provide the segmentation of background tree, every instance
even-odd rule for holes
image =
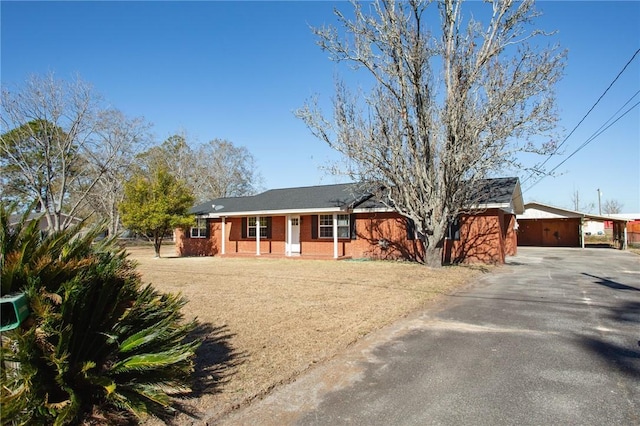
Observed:
[[[357,70],[363,70],[374,80],[370,94],[351,93],[341,80],[336,83],[333,120],[325,119],[314,98],[296,113],[315,135],[348,158],[341,172],[353,178],[386,188],[383,202],[414,221],[425,249],[427,263],[436,267],[442,260],[442,242],[448,224],[460,213],[477,203],[480,181],[501,169],[521,167],[517,154],[521,152],[547,152],[555,147],[553,143],[537,144],[539,138],[550,138],[555,122],[553,85],[562,74],[565,54],[555,47],[537,48],[532,41],[545,33],[530,26],[538,14],[534,9],[532,0],[518,2],[507,0],[488,1],[490,17],[486,23],[462,14],[462,1],[444,0],[436,3],[416,0],[400,2],[382,0],[362,5],[354,2],[354,18],[350,19],[335,9],[342,31],[332,27],[314,29],[320,47],[329,53],[331,60],[347,63]],[[429,28],[427,24],[429,11],[439,12],[440,28]]]
[[[45,215],[50,230],[59,230],[66,227],[97,181],[110,164],[109,157],[96,163],[92,153],[99,152],[99,141],[94,137],[100,98],[89,85],[77,78],[69,82],[55,79],[52,73],[44,77],[32,76],[20,90],[12,91],[3,86],[2,93],[2,108],[0,116],[2,127],[9,130],[0,136],[0,168],[2,172],[2,194],[26,202],[36,199],[40,209]],[[79,189],[72,201],[68,198],[74,185]]]
[[[193,225],[194,217],[187,212],[193,206],[194,198],[190,189],[184,182],[177,179],[163,167],[159,167],[150,174],[140,171],[124,184],[124,198],[120,205],[121,220],[124,226],[147,237],[154,244],[155,256],[160,257],[161,246],[164,237],[178,227]]]
[[[130,118],[124,115],[121,111],[112,109],[104,111],[100,114],[95,136],[100,142],[98,151],[91,153],[95,163],[104,165],[104,172],[99,174],[92,191],[87,195],[87,203],[90,211],[96,213],[98,221],[106,220],[108,224],[107,228],[109,235],[117,235],[120,227],[120,213],[118,207],[124,196],[124,183],[132,176],[137,155],[148,146],[150,124],[140,117]]]
[[[246,147],[239,147],[226,140],[215,139],[200,146],[197,151],[194,170],[196,177],[194,192],[197,202],[203,202],[220,197],[242,196],[255,194],[261,185],[261,177],[258,172],[255,160]]]
[[[29,144],[33,135],[42,140],[46,139],[52,141],[65,138],[63,130],[49,122],[42,120],[33,120],[5,133],[1,137],[2,148],[1,163],[2,195],[3,199],[17,203],[22,206],[28,206],[33,199],[33,189],[37,189],[40,194],[36,208],[39,212],[45,209],[41,201],[49,198],[47,192],[51,189],[46,183],[50,174],[49,169],[57,169],[58,163],[56,158],[46,159],[46,153],[35,143]],[[48,160],[55,164],[50,167],[35,167],[32,174],[23,173],[23,164],[11,160],[13,155],[22,157],[26,162],[36,165],[44,165]]]
[[[609,199],[611,200],[606,200],[602,207],[602,211],[606,214],[618,214],[622,212],[623,204],[617,200],[613,199]]]
[[[159,145],[151,147],[140,155],[141,163],[138,165],[150,172],[162,168],[166,170],[177,179],[192,187],[196,179],[196,175],[194,169],[196,158],[195,154],[188,142],[186,134],[176,134],[169,137]]]
[[[259,188],[262,178],[258,172],[255,160],[246,147],[235,146],[232,142],[219,139],[215,139],[194,149],[188,142],[184,134],[177,134],[170,137],[161,144],[149,149],[140,156],[141,166],[150,171],[163,166],[176,178],[185,182],[192,189],[197,203],[221,197],[240,196],[255,194]]]

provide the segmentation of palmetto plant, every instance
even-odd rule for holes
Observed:
[[[19,291],[27,295],[31,315],[21,326],[3,334],[0,397],[3,424],[65,424],[86,422],[109,423],[130,423],[149,413],[161,416],[172,411],[172,394],[187,391],[198,341],[188,339],[188,335],[196,327],[196,320],[184,321],[181,309],[186,302],[181,296],[159,293],[149,285],[143,285],[134,265],[111,238],[94,244],[99,229],[85,231],[82,224],[60,232],[45,234],[40,232],[37,220],[29,221],[26,214],[15,224],[10,223],[11,209],[0,204],[1,289],[3,295]]]

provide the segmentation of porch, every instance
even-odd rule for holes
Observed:
[[[348,260],[352,259],[352,256],[341,256],[335,257],[331,255],[313,254],[304,254],[298,253],[289,255],[281,253],[261,253],[259,256],[254,253],[227,253],[225,254],[219,254],[216,256],[223,258],[245,258],[268,259],[308,260]]]

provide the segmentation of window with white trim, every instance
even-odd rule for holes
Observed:
[[[206,238],[207,232],[207,223],[206,218],[196,218],[196,225],[195,227],[191,227],[190,232],[191,238]]]
[[[320,238],[333,238],[333,215],[319,215],[318,220],[318,227],[319,231],[318,234]],[[337,234],[338,238],[350,238],[350,214],[341,214],[337,216]]]
[[[256,217],[249,217],[247,221],[247,234],[249,238],[256,238]],[[260,217],[260,223],[259,227],[260,231],[260,238],[267,238],[267,217]]]

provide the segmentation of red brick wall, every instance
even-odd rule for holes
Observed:
[[[400,259],[402,258],[416,260],[421,259],[422,247],[417,240],[407,240],[406,219],[398,214],[392,213],[372,213],[370,214],[357,214],[356,229],[357,238],[352,241],[350,256],[355,258],[392,259]]]
[[[504,216],[507,229],[506,228],[505,247],[505,254],[508,256],[513,256],[517,255],[517,233],[515,228],[516,220],[515,215],[511,214],[505,214]]]
[[[333,257],[334,253],[333,248],[333,238],[312,238],[312,215],[304,215],[300,217],[300,241],[301,255],[307,255]],[[348,247],[351,243],[351,239],[338,239],[338,257],[351,256],[348,254]]]
[[[419,250],[418,246],[415,241],[406,241],[405,219],[394,213],[357,213],[356,218],[356,237],[349,239],[338,239],[338,257],[387,259],[410,258],[414,259]],[[333,257],[333,238],[322,238],[312,239],[312,218],[310,214],[301,217],[300,237],[301,241],[301,255],[308,255]]]
[[[640,242],[640,221],[634,221],[627,224],[627,228],[628,242],[632,243],[636,243]]]
[[[209,238],[190,238],[190,229],[178,229],[174,230],[176,246],[176,254],[179,256],[214,256],[221,250],[221,219],[208,219],[207,224],[209,227]]]
[[[497,209],[492,209],[475,215],[461,217],[460,240],[456,241],[447,240],[445,243],[443,256],[445,260],[454,263],[464,262],[465,263],[504,263],[505,246],[503,234],[504,223],[502,211]]]
[[[360,213],[356,215],[356,239],[338,239],[338,257],[393,259],[403,258],[421,260],[423,253],[420,241],[407,239],[406,219],[394,213]],[[461,219],[461,241],[446,241],[444,251],[445,259],[455,262],[470,262],[503,263],[505,254],[515,254],[516,236],[513,226],[515,222],[515,217],[496,209]],[[176,230],[176,245],[178,254],[182,256],[213,255],[221,253],[222,246],[221,235],[221,219],[209,220],[210,239],[185,238],[185,233],[180,230]],[[301,255],[330,257],[334,255],[333,238],[312,238],[312,215],[301,215],[300,220],[300,233]],[[226,254],[256,255],[256,238],[242,238],[242,218],[227,218],[225,226],[227,235],[225,247]],[[287,221],[285,216],[273,216],[271,220],[271,239],[260,238],[260,253],[285,255]]]
[[[256,254],[256,238],[242,238],[242,218],[227,218],[225,225],[227,229],[228,237],[225,247],[226,254],[231,254],[235,253],[242,254]],[[271,220],[271,238],[260,238],[260,253],[265,254],[280,253],[284,254],[285,250],[286,217],[282,216],[274,216]]]

